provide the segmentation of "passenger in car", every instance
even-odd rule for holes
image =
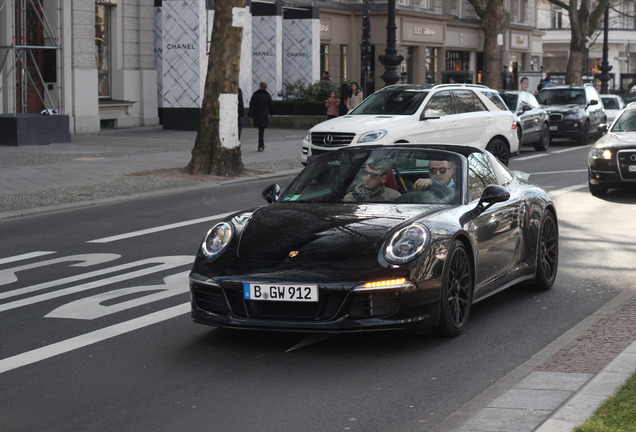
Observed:
[[[455,190],[454,179],[454,166],[452,162],[447,160],[431,160],[429,163],[429,178],[421,178],[415,181],[414,185],[414,190],[428,190],[437,189],[447,197],[454,195]]]
[[[356,186],[354,190],[348,193],[344,196],[343,201],[348,202],[375,201],[390,201],[402,195],[395,190],[384,186],[388,178],[388,172],[392,169],[393,163],[387,160],[377,162],[371,161],[364,165],[361,174],[362,182]]]

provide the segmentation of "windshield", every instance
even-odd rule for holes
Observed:
[[[572,89],[568,88],[560,89],[552,89],[548,88],[540,91],[537,95],[538,102],[543,105],[565,105],[569,104],[586,105],[586,100],[584,89]]]
[[[461,196],[461,166],[462,156],[448,151],[424,149],[361,149],[325,153],[313,158],[307,166],[284,192],[279,201],[286,202],[350,203],[365,202],[380,202],[434,204],[452,204],[460,202]]]
[[[428,91],[414,90],[408,90],[380,91],[372,94],[367,98],[357,107],[348,114],[356,115],[411,115],[415,113],[427,96]]]
[[[500,95],[504,101],[509,110],[513,112],[516,111],[518,94],[510,93],[501,93]]]
[[[636,110],[624,110],[620,116],[614,123],[611,129],[612,132],[636,132]]]

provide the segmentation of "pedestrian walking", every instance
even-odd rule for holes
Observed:
[[[264,151],[264,131],[269,125],[269,118],[273,116],[274,110],[271,96],[267,90],[267,83],[260,81],[259,88],[252,96],[250,100],[250,105],[248,114],[253,120],[253,125],[259,129],[258,151]]]
[[[338,115],[342,116],[347,114],[348,110],[347,105],[347,101],[349,94],[350,90],[348,85],[346,84],[348,83],[343,82],[342,84],[341,82],[339,104]]]
[[[329,97],[326,101],[325,105],[326,109],[327,117],[329,120],[338,116],[339,105],[340,101],[336,96],[335,91],[332,91]]]
[[[353,109],[361,103],[363,99],[363,92],[359,88],[357,83],[354,81],[351,85],[351,91],[349,96],[347,100],[347,106],[349,110]]]

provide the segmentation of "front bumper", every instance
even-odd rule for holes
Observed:
[[[612,150],[612,158],[606,159],[590,156],[588,159],[588,178],[591,185],[604,185],[618,187],[626,185],[636,185],[636,149],[624,149],[620,150]]]
[[[419,287],[412,283],[408,283],[400,287],[383,289],[352,289],[350,284],[333,284],[319,285],[319,302],[284,302],[247,300],[243,298],[243,281],[227,280],[212,281],[200,275],[192,274],[190,278],[191,315],[194,322],[226,328],[310,332],[356,332],[368,330],[400,330],[417,328],[421,329],[436,326],[439,319],[440,279],[427,280]]]

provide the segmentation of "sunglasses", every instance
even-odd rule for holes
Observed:
[[[449,168],[430,168],[429,171],[430,173],[435,174],[438,172],[443,175],[444,173],[445,175],[448,170],[449,172]]]
[[[372,179],[375,179],[383,175],[371,172],[364,170],[363,175],[367,175],[368,176]]]

